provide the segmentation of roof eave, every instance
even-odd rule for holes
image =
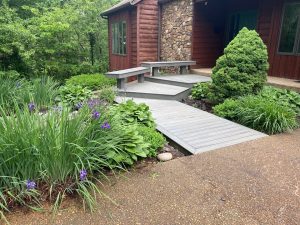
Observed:
[[[129,1],[116,7],[113,7],[105,11],[100,14],[101,17],[107,17],[111,14],[123,9],[127,7],[133,6],[136,5],[142,1],[143,0],[129,0]]]
[[[127,3],[122,5],[118,7],[105,11],[100,14],[101,17],[106,17],[113,13],[117,12],[118,11],[127,7],[131,6],[133,5],[129,2]]]

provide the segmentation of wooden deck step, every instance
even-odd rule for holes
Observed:
[[[187,97],[190,93],[190,89],[186,87],[157,83],[145,81],[144,83],[137,83],[136,81],[129,83],[125,86],[124,90],[123,88],[118,90],[118,95],[121,96],[131,97],[142,98],[153,99],[174,100],[179,100],[179,101]]]
[[[187,74],[183,75],[163,75],[152,77],[145,77],[145,80],[152,82],[164,84],[179,86],[184,87],[189,87],[189,88],[198,83],[202,82],[206,82],[211,81],[211,78],[210,77],[193,74]]]
[[[196,154],[229,146],[265,137],[268,135],[266,135],[238,124],[221,118],[209,113],[184,104],[176,101],[133,98],[134,101],[138,103],[146,103],[150,108],[156,121],[157,129],[169,138],[188,151],[193,154]],[[129,98],[119,97],[115,100],[120,103],[129,99]]]

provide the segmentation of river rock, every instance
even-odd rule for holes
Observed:
[[[171,153],[162,153],[157,156],[158,160],[165,162],[166,161],[172,160],[173,157]]]

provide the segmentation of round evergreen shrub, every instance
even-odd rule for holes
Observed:
[[[240,102],[235,99],[226,99],[222,104],[216,105],[213,109],[214,114],[215,114],[226,119],[234,121],[237,119],[236,111],[239,106],[240,108]]]
[[[244,27],[235,38],[229,44],[224,50],[224,54],[217,61],[216,65],[213,69],[212,74],[212,101],[221,102],[228,98],[234,98],[246,95],[258,93],[263,87],[266,81],[268,68],[269,69],[267,48],[255,30],[251,31]]]

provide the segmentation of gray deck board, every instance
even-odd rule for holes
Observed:
[[[153,77],[150,78],[157,80],[173,81],[185,83],[193,84],[201,82],[206,82],[211,81],[211,78],[209,77],[192,74],[188,74],[184,75],[164,75]]]
[[[261,138],[268,136],[267,135],[248,128],[206,112],[184,104],[176,101],[135,98],[133,100],[138,103],[146,103],[150,108],[157,125],[157,129],[169,138],[193,154],[196,154],[221,148]],[[116,102],[121,102],[129,98],[118,97]]]
[[[141,83],[133,82],[129,83],[123,91],[127,92],[144,93],[151,93],[169,95],[175,95],[179,93],[187,90],[188,88],[181,87],[175,86],[170,85],[160,84],[149,82],[145,81],[147,82]]]

